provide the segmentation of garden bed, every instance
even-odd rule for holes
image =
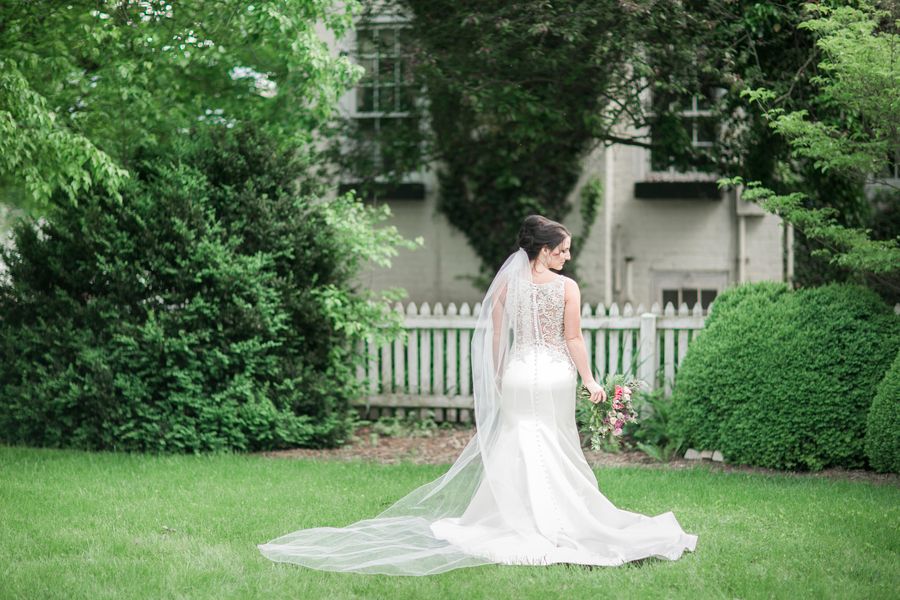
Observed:
[[[315,449],[301,448],[258,453],[264,456],[276,458],[307,458],[327,460],[360,460],[386,464],[398,464],[405,463],[429,465],[451,464],[465,447],[474,432],[473,428],[458,428],[436,429],[427,436],[385,436],[374,433],[371,427],[366,426],[357,430],[354,442],[339,448],[329,449]],[[900,486],[900,475],[879,473],[865,470],[827,469],[816,472],[785,471],[742,465],[735,465],[707,460],[688,460],[677,458],[665,463],[658,462],[640,450],[623,450],[617,453],[585,450],[585,457],[592,467],[634,466],[656,468],[682,469],[702,465],[714,471],[771,474],[789,474],[801,477],[823,477]]]

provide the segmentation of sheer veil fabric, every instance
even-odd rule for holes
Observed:
[[[652,555],[674,561],[696,545],[697,536],[683,532],[672,512],[650,517],[615,508],[599,491],[596,479],[581,451],[574,415],[576,372],[562,337],[563,276],[543,284],[533,282],[527,253],[521,248],[506,259],[486,292],[471,340],[471,354],[476,432],[445,474],[407,494],[377,516],[342,527],[320,527],[298,530],[257,546],[263,555],[271,560],[331,571],[423,576],[483,564],[549,564],[562,562],[612,566]]]

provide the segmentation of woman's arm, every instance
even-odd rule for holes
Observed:
[[[564,334],[569,353],[584,384],[591,393],[591,401],[602,401],[606,399],[606,394],[602,387],[595,380],[591,369],[581,328],[580,313],[581,309],[580,292],[577,283],[568,277],[565,282]]]

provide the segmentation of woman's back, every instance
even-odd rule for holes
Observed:
[[[526,297],[518,298],[515,330],[511,360],[521,359],[535,346],[539,346],[546,350],[549,358],[567,363],[574,367],[565,342],[564,331],[565,287],[566,277],[557,274],[556,279],[543,283],[523,282],[517,286],[517,293]]]

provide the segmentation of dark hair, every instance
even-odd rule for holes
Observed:
[[[525,218],[518,234],[518,246],[524,249],[530,260],[534,260],[544,246],[548,246],[551,250],[560,244],[566,237],[571,235],[567,228],[559,223],[537,214],[532,214]]]

